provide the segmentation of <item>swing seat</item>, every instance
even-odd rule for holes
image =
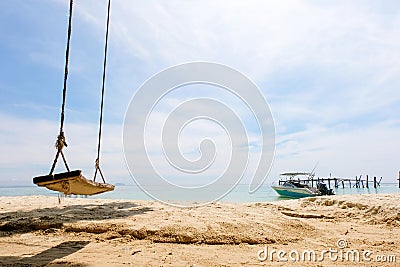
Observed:
[[[35,177],[33,179],[33,183],[39,186],[45,187],[51,190],[61,192],[67,195],[93,195],[115,190],[113,185],[105,183],[101,183],[86,179],[82,174],[80,170],[73,170],[73,171]]]

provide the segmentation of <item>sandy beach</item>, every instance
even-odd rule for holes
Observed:
[[[142,201],[64,198],[59,204],[58,198],[41,196],[17,197],[0,197],[0,266],[7,266],[180,266],[383,266],[398,266],[400,262],[400,194],[378,194],[376,195],[346,195],[289,200],[267,203],[249,203],[245,204],[215,203],[203,207],[191,208],[177,208],[154,201]]]

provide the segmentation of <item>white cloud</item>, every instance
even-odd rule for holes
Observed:
[[[323,175],[349,175],[370,174],[392,179],[399,168],[395,148],[400,146],[398,139],[400,126],[398,122],[400,95],[400,14],[391,11],[392,7],[378,4],[373,1],[337,1],[333,2],[307,1],[232,1],[228,4],[223,1],[112,1],[109,61],[107,100],[110,104],[108,112],[122,119],[128,101],[135,90],[145,79],[164,68],[178,63],[199,60],[215,61],[229,65],[245,73],[258,84],[270,103],[277,126],[278,140],[277,155],[272,172],[273,176],[282,171],[311,169],[318,160],[320,165],[317,171]],[[52,146],[58,129],[57,123],[40,120],[20,119],[13,116],[2,115],[1,144],[6,152],[1,157],[3,171],[1,179],[6,180],[9,175],[14,175],[25,181],[32,176],[23,166],[31,166],[40,171],[45,171],[55,152]],[[68,124],[68,154],[71,165],[92,168],[95,155],[97,128],[95,124],[74,124]],[[105,128],[103,161],[105,173],[109,172],[112,178],[124,179],[127,173],[123,161],[121,136],[122,127],[108,124]],[[73,30],[80,32],[83,25],[92,27],[88,31],[98,38],[96,45],[103,43],[106,11],[106,2],[92,1],[78,1],[75,7],[75,19],[86,22]],[[83,59],[81,64],[73,63],[75,73],[92,67]],[[33,59],[49,64],[49,57],[39,52],[31,55]],[[193,140],[184,144],[186,148],[198,141],[193,132]],[[78,61],[82,54],[77,47],[74,58]],[[176,104],[176,99],[170,99],[172,104]],[[235,106],[234,101],[228,101],[230,105]],[[66,1],[58,1],[66,6]],[[249,136],[253,141],[257,136]]]
[[[2,152],[0,155],[0,167],[2,170],[0,177],[1,181],[14,185],[31,184],[33,176],[43,175],[48,174],[56,152],[54,145],[59,129],[58,123],[52,122],[45,120],[35,120],[0,114],[1,125],[0,130]],[[84,124],[72,123],[65,124],[65,133],[68,146],[63,150],[66,156],[69,165],[71,169],[82,169],[87,178],[92,178],[94,170],[94,164],[97,154],[97,125],[85,123]],[[113,125],[105,124],[103,130],[102,148],[101,159],[101,165],[106,178],[110,182],[123,182],[128,183],[132,182],[124,162],[122,151],[122,127],[119,125]],[[61,157],[60,157],[56,171],[65,171]]]
[[[383,176],[385,182],[393,182],[397,177],[397,173],[399,168],[397,159],[398,149],[400,142],[397,137],[400,133],[400,129],[397,121],[397,125],[392,123],[382,123],[371,126],[361,127],[356,129],[350,126],[339,126],[331,128],[311,128],[303,131],[281,136],[278,141],[275,164],[273,170],[273,176],[276,176],[279,172],[292,171],[310,171],[317,162],[319,163],[316,173],[321,176],[329,176],[330,173],[337,177],[353,177],[361,175],[378,176]]]

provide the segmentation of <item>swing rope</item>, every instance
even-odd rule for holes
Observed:
[[[50,175],[52,175],[56,166],[60,153],[68,173],[70,170],[63,152],[62,149],[67,146],[64,133],[64,128],[65,109],[67,88],[68,72],[69,57],[70,47],[70,43],[72,28],[72,20],[73,0],[70,0],[69,11],[69,20],[67,38],[67,43],[65,57],[65,65],[64,78],[62,98],[62,102],[60,124],[60,132],[57,138],[55,146],[56,146],[57,152],[50,171]],[[103,112],[104,102],[105,86],[106,72],[107,56],[108,46],[109,24],[110,18],[111,0],[109,0],[108,3],[106,32],[104,52],[103,72],[102,81],[101,104],[100,110],[99,129],[98,136],[97,157],[95,161],[95,172],[93,180],[94,182],[99,172],[104,183],[106,183],[102,172],[100,166],[100,156],[101,146],[102,130]]]
[[[102,82],[101,103],[100,113],[99,126],[98,140],[97,153],[97,157],[95,161],[95,172],[93,180],[94,182],[96,179],[97,173],[99,172],[102,179],[105,184],[105,180],[102,172],[100,166],[100,154],[101,148],[102,126],[103,116],[104,96],[105,90],[106,68],[107,60],[108,42],[109,28],[110,14],[111,0],[109,0],[108,3],[107,15],[106,32],[105,41],[104,54],[103,71]]]
[[[70,0],[69,11],[69,21],[67,38],[67,42],[65,58],[65,66],[64,79],[62,99],[61,117],[60,128],[60,132],[57,138],[55,146],[56,146],[57,152],[50,171],[50,175],[52,175],[54,171],[57,162],[60,154],[62,155],[63,161],[68,172],[71,172],[68,165],[64,154],[62,150],[64,147],[68,147],[66,142],[63,128],[64,126],[64,118],[66,98],[67,87],[68,71],[69,56],[70,48],[70,44],[72,24],[72,20],[73,0]]]

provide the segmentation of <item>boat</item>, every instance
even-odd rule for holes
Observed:
[[[314,173],[295,172],[293,173],[282,173],[277,185],[271,187],[281,196],[288,198],[299,198],[316,196],[327,195],[333,195],[334,193],[332,189],[328,189],[325,183],[317,180],[316,187],[311,186],[309,181],[313,181]]]

